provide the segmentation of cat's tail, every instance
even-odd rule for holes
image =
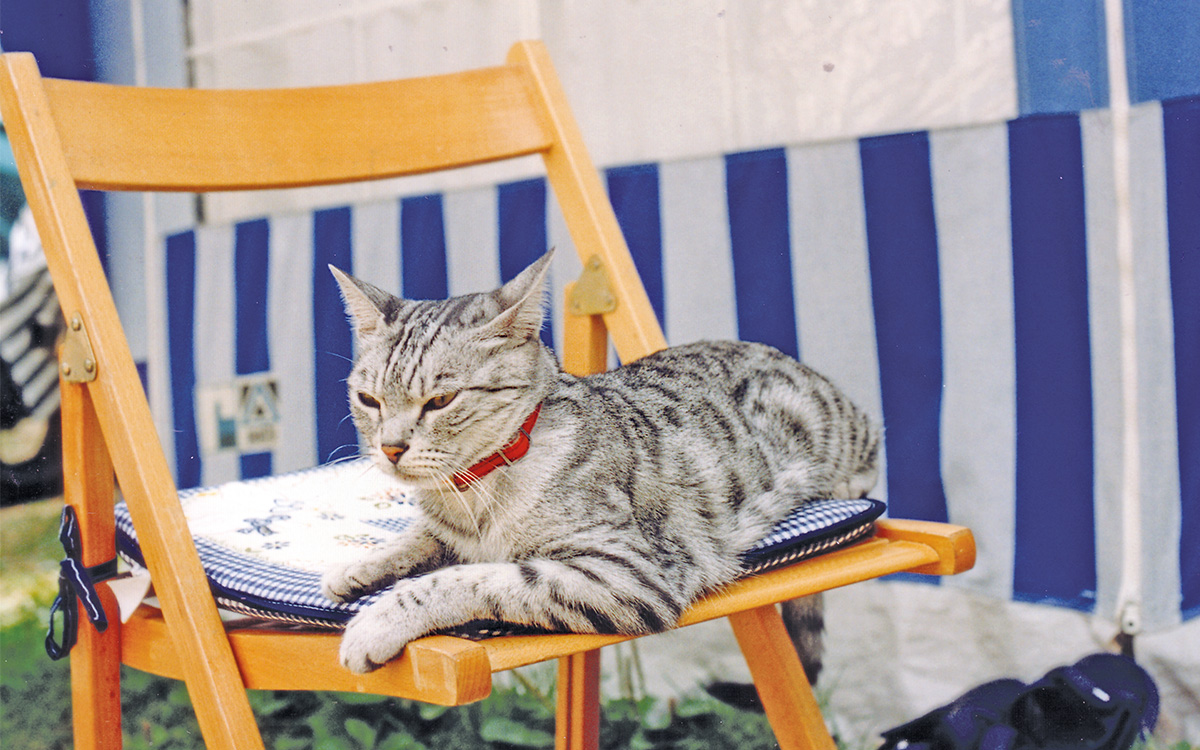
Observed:
[[[808,682],[814,685],[822,669],[823,637],[823,608],[822,595],[817,593],[800,599],[783,602],[781,608],[786,629],[797,651]],[[716,699],[744,710],[763,712],[763,707],[754,683],[718,681],[705,685],[705,690]]]
[[[781,613],[787,631],[797,651],[806,675],[810,684],[815,683],[822,669],[824,618],[822,594],[818,592],[808,596],[783,602],[781,606]]]
[[[817,677],[821,675],[822,656],[824,649],[824,600],[819,592],[783,603],[780,607],[787,633],[792,639],[792,643],[800,657],[800,664],[804,665],[804,673],[810,684],[817,682]]]

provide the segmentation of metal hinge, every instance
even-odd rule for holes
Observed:
[[[577,316],[608,314],[617,308],[617,296],[610,282],[603,263],[599,256],[593,255],[589,260],[574,286],[568,301],[569,312]]]
[[[73,383],[82,383],[91,382],[96,379],[97,363],[80,313],[75,313],[69,321],[60,352],[60,370],[64,380]]]

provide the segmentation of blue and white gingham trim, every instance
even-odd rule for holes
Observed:
[[[266,619],[338,629],[380,595],[374,594],[349,603],[334,603],[321,595],[319,566],[311,558],[282,563],[235,548],[227,540],[263,542],[257,534],[235,535],[224,533],[265,519],[244,517],[263,514],[261,507],[249,511],[241,494],[249,488],[288,500],[287,490],[299,477],[320,481],[336,480],[335,467],[322,467],[304,472],[180,493],[195,534],[194,516],[203,516],[209,529],[217,518],[218,531],[196,535],[196,548],[218,602],[229,610]],[[743,575],[750,575],[810,557],[871,535],[875,519],[886,509],[883,503],[868,499],[848,500],[834,499],[809,501],[776,526],[769,535],[743,554]],[[338,499],[336,507],[351,506],[361,513],[349,522],[365,545],[381,543],[412,523],[411,506],[387,501],[355,506],[356,497]],[[321,557],[321,551],[312,549],[312,527],[320,539],[321,522],[331,515],[328,507],[296,502],[288,505],[288,523],[304,525],[311,537],[296,544],[295,554]],[[144,564],[126,504],[118,503],[116,513],[118,550],[125,558],[138,565]],[[498,623],[474,623],[452,631],[469,638],[530,631],[526,628]],[[268,536],[272,544],[290,544],[285,533]],[[339,516],[343,535],[347,520]]]
[[[800,560],[860,538],[873,530],[873,523],[886,509],[884,503],[866,498],[856,499],[824,499],[810,501],[798,507],[786,518],[778,523],[769,534],[742,555],[747,573],[759,572],[768,568]]]

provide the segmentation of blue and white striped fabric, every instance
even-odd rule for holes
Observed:
[[[879,489],[894,516],[960,522],[975,529],[981,550],[978,568],[948,584],[1091,611],[1116,606],[1120,557],[1121,400],[1117,270],[1111,230],[1112,161],[1106,111],[1030,117],[976,128],[901,134],[606,170],[613,202],[652,301],[672,343],[731,337],[768,342],[826,372],[886,425],[886,472]],[[343,393],[352,341],[327,263],[412,297],[436,297],[494,287],[552,244],[562,249],[553,276],[556,314],[563,286],[580,268],[543,180],[536,180],[202,228],[167,238],[168,322],[176,466],[182,487],[288,471],[352,454],[357,448]],[[1200,98],[1137,105],[1132,114],[1136,284],[1142,501],[1148,541],[1142,549],[1147,622],[1165,624],[1200,611],[1200,551],[1180,540],[1200,537],[1200,229]],[[279,444],[248,454],[200,451],[195,388],[267,370],[279,383]],[[561,333],[551,320],[545,335],[553,343]]]
[[[359,558],[366,550],[392,541],[420,515],[403,490],[364,458],[277,476],[230,482],[220,486],[182,491],[180,499],[203,566],[217,601],[228,609],[255,617],[337,628],[379,597],[377,593],[345,604],[329,602],[320,592],[320,577],[326,567]],[[786,565],[851,543],[869,535],[885,505],[869,499],[831,499],[814,501],[800,506],[743,556],[747,575]],[[145,563],[128,507],[123,501],[116,506],[117,548],[126,560],[143,567]],[[525,630],[497,623],[476,623],[453,632],[470,636],[511,634]]]
[[[1045,602],[1113,618],[1131,585],[1141,603],[1143,626],[1153,630],[1200,615],[1200,26],[1188,0],[1124,3],[1129,112],[1130,191],[1128,206],[1135,242],[1131,267],[1122,268],[1114,216],[1120,195],[1102,4],[1012,0],[1017,109],[1009,120],[613,167],[604,171],[610,195],[654,308],[674,345],[705,338],[740,338],[773,344],[828,374],[886,425],[885,466],[876,495],[886,498],[891,516],[958,522],[973,528],[980,548],[976,569],[943,582],[1000,597]],[[542,178],[275,216],[230,225],[207,225],[165,240],[167,363],[151,369],[172,374],[170,413],[160,415],[182,487],[282,472],[352,455],[357,449],[342,382],[352,355],[352,338],[326,265],[331,263],[404,296],[434,298],[495,287],[551,245],[561,249],[552,275],[554,316],[544,333],[556,344],[560,336],[562,286],[580,269],[561,217]],[[231,402],[249,416],[247,433],[274,437],[238,448],[204,437],[217,414],[229,423]],[[1129,477],[1136,477],[1141,543],[1128,546]],[[241,401],[199,395],[223,384],[244,395]],[[254,433],[254,419],[266,414],[275,420],[267,432]],[[271,404],[244,394],[272,394]]]

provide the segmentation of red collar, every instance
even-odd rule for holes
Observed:
[[[503,465],[510,465],[525,455],[531,444],[530,434],[537,421],[541,407],[540,403],[527,418],[512,441],[499,451],[488,456],[476,464],[467,469],[454,474],[451,478],[456,489],[464,492],[473,482],[477,481],[495,469]]]

